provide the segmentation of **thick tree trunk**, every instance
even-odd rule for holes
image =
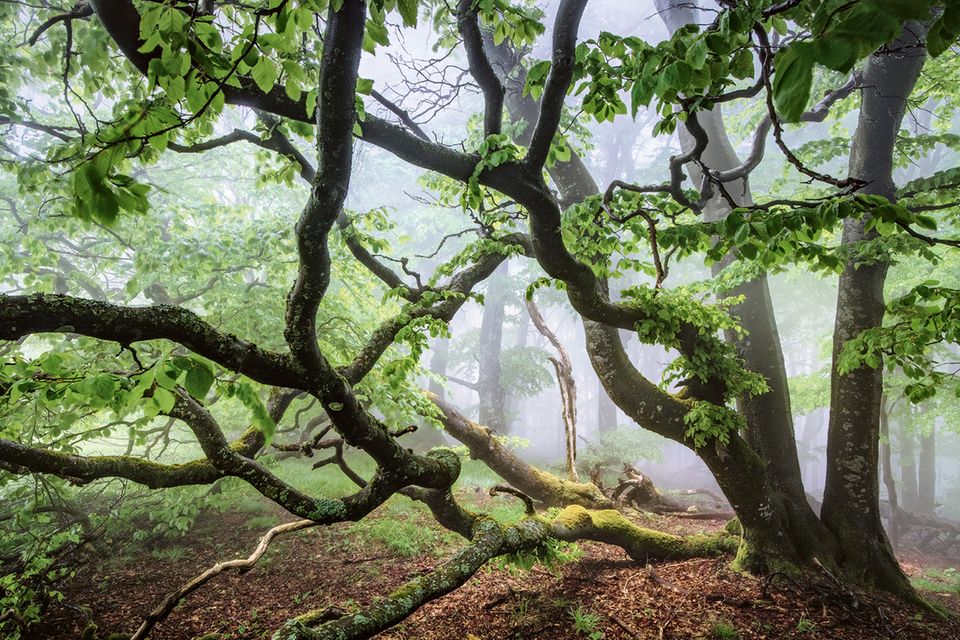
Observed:
[[[879,508],[878,454],[883,367],[861,367],[841,376],[838,370],[839,356],[844,344],[865,330],[881,325],[885,311],[883,290],[888,264],[885,260],[866,261],[854,258],[849,260],[840,277],[833,347],[833,366],[826,483],[821,518],[841,543],[844,569],[855,580],[914,597],[914,592],[894,556],[881,523]],[[857,129],[852,142],[849,175],[866,183],[863,192],[894,199],[895,187],[892,178],[894,144],[905,111],[906,101],[912,90],[924,61],[924,48],[918,45],[916,33],[924,30],[914,23],[895,43],[871,56],[864,66],[862,100]],[[842,242],[846,247],[877,239],[877,231],[865,229],[866,219],[845,221]]]

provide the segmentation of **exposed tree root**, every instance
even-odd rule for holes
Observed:
[[[679,517],[694,519],[733,519],[735,515],[724,499],[712,491],[705,489],[691,489],[680,492],[685,495],[705,494],[714,500],[713,510],[704,511],[692,503],[685,504],[665,494],[655,485],[650,477],[641,473],[631,465],[625,463],[624,468],[625,478],[620,479],[619,484],[611,490],[600,489],[613,500],[619,508],[629,507],[660,514],[669,514]]]

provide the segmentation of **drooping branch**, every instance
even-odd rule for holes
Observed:
[[[758,166],[763,158],[766,144],[766,138],[773,123],[769,111],[759,124],[753,140],[750,153],[740,166],[728,170],[715,172],[707,172],[709,177],[720,182],[729,182],[745,178]],[[855,72],[845,84],[838,88],[829,92],[809,111],[802,114],[800,118],[800,122],[823,122],[826,118],[832,105],[850,95],[860,84],[860,74]]]
[[[362,0],[346,0],[338,10],[329,10],[322,57],[318,93],[316,129],[319,161],[317,173],[311,186],[311,196],[296,226],[299,267],[297,278],[287,300],[285,337],[293,355],[314,370],[320,368],[323,358],[316,341],[316,314],[330,280],[330,257],[327,239],[332,226],[340,214],[349,187],[352,168],[353,129],[356,119],[354,99],[365,24],[366,7]]]
[[[413,579],[388,596],[355,613],[318,626],[314,622],[316,613],[309,613],[288,622],[275,635],[293,640],[357,640],[370,637],[381,631],[397,624],[425,604],[449,593],[463,584],[491,559],[501,555],[532,550],[552,538],[568,541],[593,540],[621,547],[636,561],[671,560],[720,555],[735,551],[739,541],[726,535],[680,537],[638,527],[614,510],[590,511],[580,506],[571,506],[564,509],[551,521],[536,517],[526,517],[510,527],[503,527],[488,517],[477,518],[472,525],[469,545],[428,573]]]
[[[535,125],[525,163],[530,168],[540,170],[545,164],[550,148],[559,125],[566,95],[573,77],[577,36],[582,15],[586,5],[586,0],[562,0],[558,8],[554,25],[552,49],[551,69],[541,98],[539,116]]]
[[[162,464],[134,456],[84,456],[64,453],[43,448],[34,447],[0,438],[0,466],[9,472],[21,474],[28,473],[40,473],[54,475],[78,484],[82,484],[105,478],[124,478],[151,488],[165,488],[177,486],[211,483],[226,475],[205,459],[179,464]]]

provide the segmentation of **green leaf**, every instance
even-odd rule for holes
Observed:
[[[805,108],[810,95],[814,63],[808,43],[799,43],[793,46],[778,52],[775,58],[775,72],[773,80],[773,98],[782,119],[787,122],[798,122]]]
[[[418,0],[397,0],[397,8],[401,15],[405,26],[416,26],[418,15]]]
[[[198,400],[203,400],[206,396],[214,382],[215,378],[213,371],[204,363],[193,361],[193,366],[188,370],[184,379],[184,387],[192,397]]]
[[[278,77],[278,71],[272,60],[266,56],[261,56],[256,64],[251,71],[251,76],[262,92],[266,93],[270,91],[274,86]]]
[[[169,390],[162,387],[156,387],[153,391],[153,401],[159,409],[161,413],[167,414],[173,409],[175,402],[175,394]]]

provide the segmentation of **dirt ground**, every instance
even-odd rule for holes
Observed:
[[[619,549],[585,542],[581,559],[550,570],[539,567],[527,572],[501,567],[487,568],[454,593],[424,607],[399,626],[377,636],[383,640],[485,640],[518,639],[568,640],[687,639],[847,639],[960,640],[960,622],[904,605],[882,595],[837,589],[826,576],[814,583],[782,577],[755,578],[731,571],[728,558],[690,560],[643,566],[632,561]],[[351,612],[437,564],[453,547],[404,558],[383,545],[359,544],[349,523],[303,531],[275,542],[257,567],[242,575],[235,572],[221,575],[189,597],[153,633],[155,640],[188,640],[211,632],[222,640],[268,638],[285,619],[333,604]],[[187,538],[119,551],[113,557],[87,564],[63,586],[64,602],[54,606],[34,637],[46,640],[75,639],[92,620],[101,632],[134,632],[143,616],[169,592],[218,560],[247,556],[267,526],[253,527],[248,514],[210,512],[202,515]],[[903,557],[907,572],[918,576],[931,567],[956,567],[955,559],[931,558],[912,551]],[[715,529],[723,523],[657,518],[654,527],[679,533]],[[927,595],[948,608],[960,612],[960,595]]]

